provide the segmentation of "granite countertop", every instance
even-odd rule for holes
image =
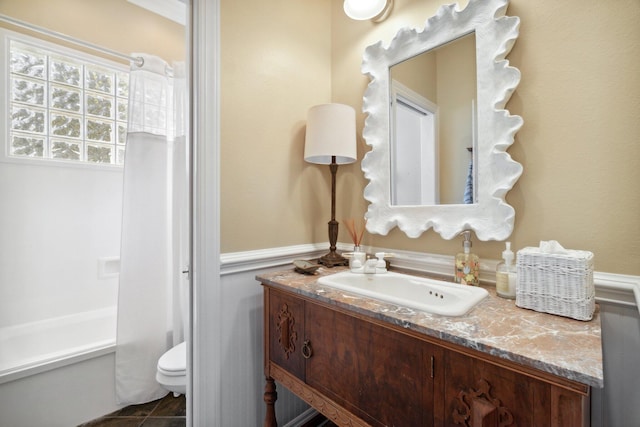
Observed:
[[[464,316],[450,317],[432,314],[361,296],[318,284],[317,279],[322,276],[344,271],[344,267],[329,268],[321,267],[314,276],[299,274],[292,269],[258,275],[256,280],[371,317],[388,322],[423,334],[509,360],[591,386],[603,388],[603,370],[600,314],[597,308],[592,320],[587,322],[516,307],[515,301],[496,297],[495,288],[488,286],[489,295]]]

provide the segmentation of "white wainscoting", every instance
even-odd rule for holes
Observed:
[[[258,273],[288,268],[293,260],[299,258],[307,259],[319,256],[323,253],[314,245],[301,246],[237,253],[221,254],[222,322],[222,361],[221,372],[222,394],[221,399],[222,417],[221,426],[259,426],[264,424],[265,406],[263,402],[264,384],[263,353],[263,294],[262,287],[255,277]],[[307,409],[307,405],[283,387],[279,385],[277,392],[276,413],[278,417],[279,425],[283,425]]]
[[[594,390],[592,401],[594,408],[592,412],[592,426],[615,427],[640,427],[640,319],[637,306],[604,301],[599,303],[601,312],[603,344],[604,378],[604,390]],[[595,408],[595,402],[601,398],[601,408]],[[600,409],[601,413],[596,412]]]
[[[262,288],[255,279],[256,274],[290,267],[294,259],[311,259],[327,252],[328,244],[314,244],[226,254],[221,254],[222,334],[222,390],[221,407],[222,425],[262,425],[265,412],[263,400],[264,385],[263,362],[263,309]],[[640,277],[596,272],[595,277],[596,297],[600,306],[602,324],[605,389],[592,391],[592,427],[640,427],[640,358],[640,317],[638,308],[640,299]],[[445,275],[452,274],[453,256],[371,248],[363,248],[369,252],[394,252],[392,264],[405,269]],[[280,426],[284,425],[306,409],[307,405],[279,385],[276,412]],[[498,260],[482,259],[481,280],[495,282],[494,270]],[[350,250],[349,246],[338,244],[339,250]]]

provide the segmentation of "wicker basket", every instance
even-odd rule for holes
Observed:
[[[595,309],[595,292],[593,280],[593,253],[587,251],[565,250],[556,242],[552,242],[553,252],[549,252],[549,245],[539,247],[527,247],[517,251],[517,270],[516,305],[521,307],[581,320],[591,320]]]

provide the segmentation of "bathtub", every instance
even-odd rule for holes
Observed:
[[[49,370],[57,368],[89,358],[98,356],[114,351],[116,330],[116,306],[104,309],[65,316],[14,326],[0,328],[0,384]]]
[[[103,309],[81,313],[15,326],[0,328],[0,425],[23,426],[45,425],[52,426],[65,426],[76,425],[108,413],[120,407],[115,402],[114,372],[116,321],[116,306]]]

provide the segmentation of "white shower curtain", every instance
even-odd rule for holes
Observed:
[[[183,65],[175,63],[173,68],[176,78],[168,77],[168,65],[159,58],[148,55],[136,54],[145,60],[142,66],[132,65],[130,74],[127,140],[124,167],[123,202],[116,356],[116,400],[122,404],[144,403],[164,396],[167,392],[155,380],[157,360],[165,351],[183,340],[183,320],[187,317],[179,310],[186,307],[188,295],[188,279],[180,272],[188,267],[187,257],[188,251],[187,225],[187,180],[185,120],[186,94]]]

